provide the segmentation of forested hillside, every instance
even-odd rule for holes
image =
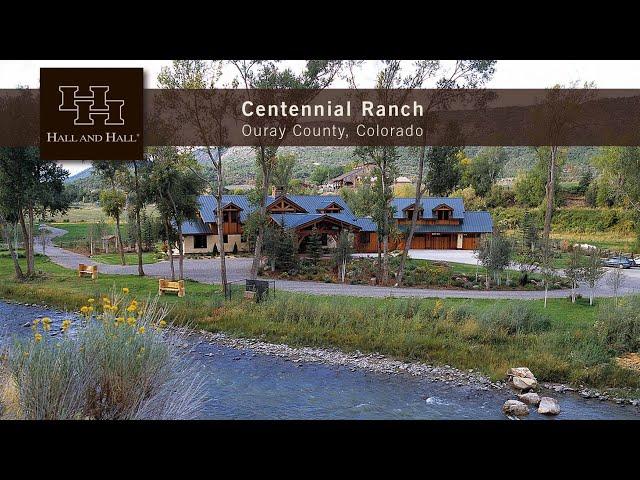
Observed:
[[[354,147],[281,147],[280,153],[294,153],[297,159],[293,174],[294,178],[308,180],[317,165],[337,166],[341,167],[349,165],[359,160],[353,153]],[[223,157],[225,162],[226,180],[228,184],[238,184],[251,183],[255,178],[255,170],[254,165],[255,155],[251,147],[232,147],[225,150]],[[535,155],[530,147],[504,147],[508,158],[501,176],[506,177],[514,177],[520,172],[529,170],[535,162]],[[570,147],[564,170],[569,179],[576,179],[590,164],[590,160],[597,153],[598,147]],[[397,162],[399,174],[412,177],[417,173],[417,161],[409,148],[400,148],[399,152],[401,156]],[[99,190],[99,183],[89,169],[68,178],[67,184],[74,184],[84,190]],[[209,166],[210,162],[204,152],[196,152],[196,159],[205,166]],[[465,147],[465,153],[470,157],[474,157],[482,147]]]

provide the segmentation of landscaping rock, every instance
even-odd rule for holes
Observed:
[[[528,406],[524,403],[520,401],[516,400],[508,400],[503,404],[502,410],[505,415],[524,416],[529,415],[529,410]]]
[[[538,394],[533,392],[529,392],[524,394],[518,395],[518,399],[528,405],[538,406],[539,405],[541,400]]]
[[[515,388],[524,392],[531,390],[536,388],[538,384],[536,378],[528,368],[524,367],[510,368],[507,374],[510,384]]]
[[[558,415],[560,412],[560,407],[558,402],[554,398],[548,397],[541,397],[538,409],[538,413],[546,415]]]

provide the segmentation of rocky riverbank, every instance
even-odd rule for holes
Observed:
[[[282,358],[295,364],[312,363],[346,367],[353,371],[360,370],[390,375],[399,374],[406,374],[424,379],[431,382],[441,382],[452,387],[465,387],[485,391],[511,391],[506,381],[493,381],[475,370],[461,370],[448,365],[436,366],[418,362],[404,362],[379,354],[368,354],[357,351],[348,353],[335,349],[326,349],[306,347],[294,347],[284,344],[276,344],[254,339],[232,337],[223,333],[213,333],[206,331],[180,328],[181,332],[186,340],[182,347],[195,353],[194,345],[200,343],[225,346],[238,351],[237,359],[249,352]],[[640,409],[640,399],[621,398],[612,394],[584,387],[576,388],[562,384],[552,383],[542,383],[541,388],[561,394],[572,394],[587,399],[596,399],[623,405],[631,405]],[[6,300],[2,302],[29,307],[50,309],[60,316],[70,316],[54,307]]]

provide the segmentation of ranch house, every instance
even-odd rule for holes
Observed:
[[[377,225],[370,217],[356,217],[340,196],[275,195],[267,198],[266,203],[271,222],[278,227],[295,231],[300,252],[304,252],[309,238],[315,228],[321,238],[322,244],[327,249],[334,247],[341,232],[346,230],[353,234],[355,251],[362,253],[376,253],[378,248]],[[419,208],[417,226],[411,245],[411,249],[473,249],[477,247],[480,236],[494,231],[490,213],[482,211],[472,212],[465,211],[463,200],[459,198],[439,198],[429,197],[421,200]],[[197,217],[183,224],[184,250],[186,254],[211,253],[217,250],[217,202],[214,196],[204,195],[199,197],[199,211]],[[223,239],[225,252],[248,252],[248,245],[243,234],[243,227],[248,217],[257,208],[243,195],[223,195]],[[401,234],[400,240],[390,245],[391,250],[404,248],[403,234],[407,236],[416,202],[412,199],[393,199],[394,219]]]

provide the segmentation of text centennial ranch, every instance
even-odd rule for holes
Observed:
[[[329,101],[324,104],[307,105],[289,104],[284,101],[274,104],[256,104],[249,100],[242,103],[242,114],[247,117],[352,117],[352,102],[348,101],[338,104]],[[424,117],[424,106],[416,101],[405,104],[377,104],[372,101],[361,101],[358,113],[364,117]]]

